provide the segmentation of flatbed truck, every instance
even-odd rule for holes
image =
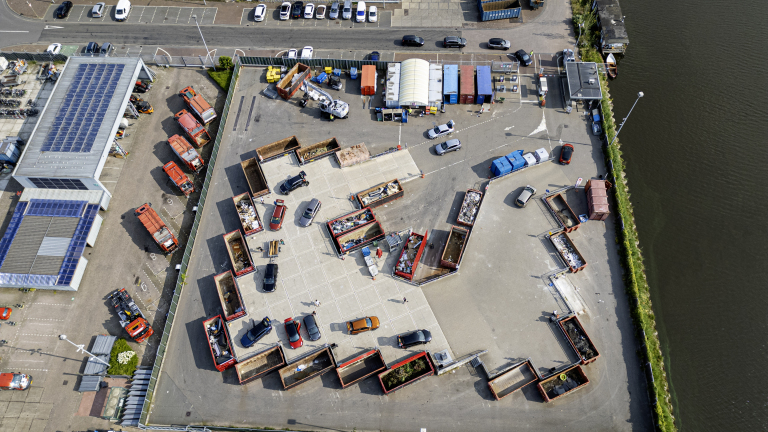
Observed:
[[[180,91],[179,94],[184,100],[187,105],[196,115],[206,125],[218,117],[214,109],[203,97],[194,90],[192,86],[188,86]]]
[[[123,288],[112,292],[109,297],[110,302],[118,315],[121,325],[137,343],[141,343],[155,333],[142,312],[125,289]]]

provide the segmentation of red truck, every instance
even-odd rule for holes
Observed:
[[[149,203],[146,203],[135,210],[135,214],[153,238],[159,247],[166,253],[170,253],[178,248],[178,240],[165,224]]]
[[[234,357],[226,327],[220,314],[203,322],[208,344],[214,363],[215,368],[219,371],[223,371],[235,365],[236,361]]]
[[[204,162],[196,150],[190,145],[188,141],[181,136],[177,134],[168,139],[168,143],[174,152],[181,161],[185,165],[191,170],[198,173],[204,166]]]
[[[195,191],[194,185],[178,166],[173,162],[169,162],[163,166],[163,169],[168,176],[171,180],[182,192],[187,197]]]
[[[192,86],[188,86],[180,91],[179,93],[183,98],[188,107],[207,125],[217,117],[215,110],[207,102],[201,95],[196,93]]]
[[[204,126],[197,121],[193,115],[186,110],[183,110],[175,114],[175,119],[193,143],[199,148],[210,142],[211,138]]]
[[[112,292],[109,297],[111,303],[119,317],[121,325],[137,343],[141,343],[155,333],[141,311],[124,288]]]

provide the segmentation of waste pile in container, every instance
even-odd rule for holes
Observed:
[[[468,191],[466,194],[459,214],[458,221],[465,224],[470,225],[474,223],[479,207],[482,195],[481,193],[474,191]]]
[[[571,268],[577,269],[581,267],[585,264],[581,259],[579,255],[571,246],[565,239],[563,236],[552,236],[551,239],[555,246],[561,253],[563,257]]]
[[[255,230],[259,229],[259,220],[255,208],[251,205],[250,200],[242,200],[236,203],[237,211],[242,222],[244,228],[248,231]]]
[[[351,216],[347,218],[340,220],[333,221],[331,224],[331,228],[333,232],[334,236],[346,231],[350,230],[355,227],[366,223],[373,220],[373,215],[369,210],[365,211],[365,212]]]
[[[367,196],[362,198],[362,205],[367,206],[370,202],[379,200],[395,194],[400,192],[400,188],[396,182],[390,182],[385,186],[368,193]]]

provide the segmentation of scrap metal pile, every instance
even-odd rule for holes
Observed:
[[[222,364],[232,359],[232,355],[228,349],[228,344],[226,335],[223,329],[223,324],[221,318],[217,318],[208,328],[208,339],[217,364]]]
[[[552,236],[551,239],[553,243],[558,250],[566,261],[569,266],[573,269],[577,269],[581,267],[585,264],[576,252],[563,236]]]
[[[411,234],[405,246],[405,250],[401,255],[396,267],[397,271],[409,274],[413,274],[413,269],[414,261],[418,252],[419,247],[423,241],[423,236],[416,234]]]
[[[341,245],[344,250],[347,250],[359,244],[363,243],[366,239],[364,238],[360,238],[352,240],[346,242]]]
[[[385,186],[377,189],[371,192],[369,192],[367,196],[362,198],[362,205],[367,206],[370,202],[379,200],[395,194],[400,192],[400,188],[396,182],[390,182]]]
[[[469,225],[473,224],[477,214],[482,196],[480,193],[473,191],[468,191],[466,194],[459,214],[458,221]]]
[[[236,203],[237,212],[244,227],[247,231],[259,229],[260,225],[256,211],[253,205],[249,201],[245,200],[242,200]]]
[[[334,236],[346,231],[350,230],[355,227],[366,223],[373,220],[373,215],[370,210],[366,210],[365,212],[340,220],[333,221],[331,226]]]
[[[596,356],[596,354],[587,338],[582,333],[580,329],[571,321],[565,321],[563,325],[569,337],[583,359],[589,359]]]

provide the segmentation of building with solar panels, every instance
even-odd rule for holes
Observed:
[[[140,58],[96,57],[70,57],[44,108],[13,173],[13,177],[25,188],[33,188],[63,190],[103,190],[102,208],[106,209],[111,195],[99,180],[130,98],[135,82],[139,79],[153,79],[154,73],[148,69]]]

